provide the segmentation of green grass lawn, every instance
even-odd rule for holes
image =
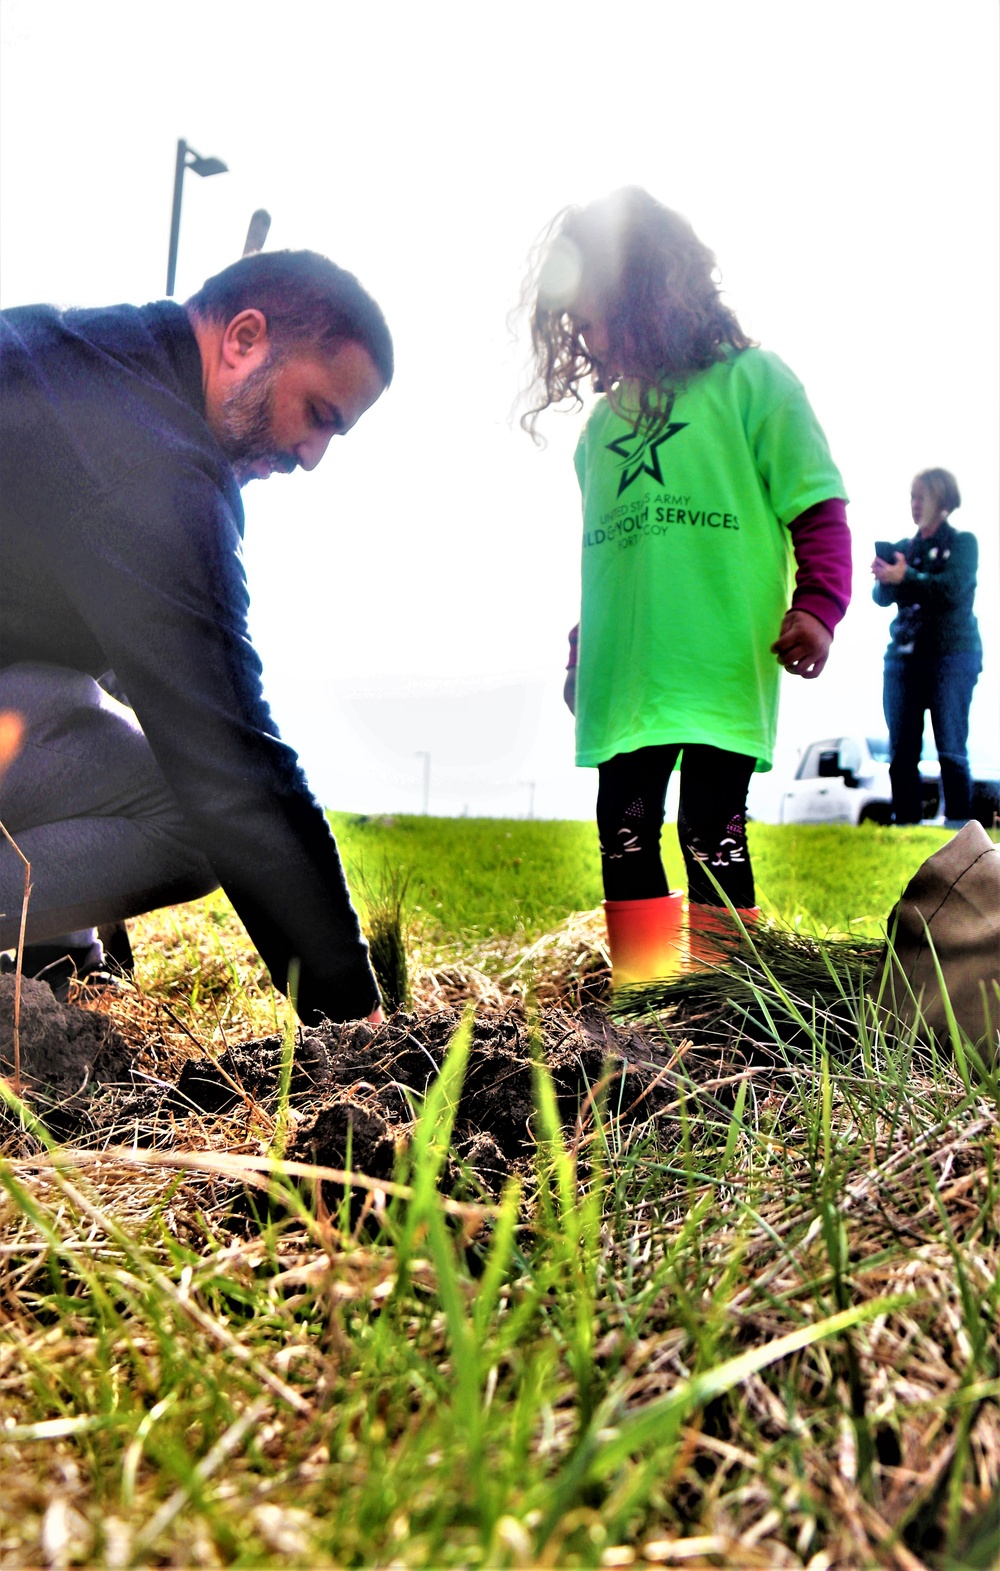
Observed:
[[[67,1151],[15,1107],[0,1150],[0,1562],[5,1566],[413,1567],[688,1567],[986,1571],[1000,1552],[1000,1083],[947,1046],[930,1052],[877,1016],[859,987],[841,1002],[839,1023],[769,987],[757,995],[774,1053],[740,1068],[690,1018],[682,1033],[654,1023],[643,1050],[670,1054],[672,1101],[650,1122],[624,1079],[561,1118],[549,1072],[538,1066],[529,1164],[498,1200],[473,1184],[452,1132],[470,1037],[457,1030],[443,1071],[424,1093],[399,1085],[417,1120],[397,1150],[396,1185],[353,1177],[365,1208],[325,1202],[280,1160],[297,1109],[286,1100],[297,1029],[222,895],[132,923],[140,988],[106,1006],[135,1044],[143,1083],[161,1087],[187,1058],[284,1028],[285,1100],[216,1116],[171,1116],[147,1139],[138,1106],[126,1146]],[[403,870],[420,936],[458,952],[492,936],[521,944],[601,899],[596,833],[589,823],[333,817],[348,872],[376,889]],[[946,837],[943,831],[752,826],[750,840],[764,909],[800,926],[873,936],[914,870]],[[256,1228],[232,1206],[243,1163],[267,1173],[276,1210]],[[343,1056],[359,1110],[374,1089],[351,1063],[351,1035]],[[683,882],[671,826],[665,850],[672,884]]]
[[[405,816],[364,818],[336,813],[330,815],[351,882],[363,904],[365,884],[378,889],[389,869],[401,869],[409,879],[407,904],[431,940],[471,940],[498,935],[537,937],[575,911],[591,909],[602,899],[597,830],[591,822],[451,818]],[[949,831],[927,828],[891,830],[868,826],[774,826],[750,823],[748,833],[760,901],[767,914],[807,928],[876,936],[902,888],[923,860],[949,838]],[[671,887],[684,887],[684,870],[674,824],[666,825],[663,838],[664,859]]]

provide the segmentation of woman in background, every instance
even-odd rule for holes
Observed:
[[[957,828],[971,817],[971,780],[967,750],[969,712],[973,690],[982,668],[982,646],[973,607],[979,550],[974,534],[954,529],[948,519],[962,502],[954,475],[937,467],[919,473],[912,483],[910,504],[917,535],[895,544],[891,563],[877,557],[872,565],[875,604],[898,607],[884,664],[883,709],[890,737],[893,819],[898,825],[921,822],[921,790],[919,770],[925,715],[929,711],[940,765],[946,823]]]

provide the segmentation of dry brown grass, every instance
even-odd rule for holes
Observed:
[[[1000,1489],[1000,1126],[994,1097],[966,1092],[952,1063],[917,1054],[879,1063],[746,1059],[711,1083],[711,1097],[740,1107],[728,1129],[684,1074],[719,1051],[680,1018],[649,1029],[676,1090],[645,1134],[611,1122],[600,1234],[581,1248],[591,1275],[574,1278],[537,1217],[508,1271],[485,1344],[489,1456],[471,1460],[447,1393],[458,1379],[437,1261],[412,1259],[398,1341],[365,1341],[398,1287],[394,1248],[370,1232],[393,1187],[376,1184],[359,1219],[317,1211],[261,1233],[231,1230],[234,1168],[265,1165],[278,1118],[273,1101],[249,1097],[229,1116],[158,1119],[156,1150],[92,1152],[58,1167],[30,1133],[9,1134],[0,1227],[0,1383],[8,1433],[0,1432],[0,1553],[4,1564],[440,1564],[850,1568],[983,1566]],[[137,987],[88,1001],[109,1013],[150,1080],[174,1081],[187,1059],[282,1029],[284,1014],[233,918],[216,904],[194,921],[168,914],[136,923]],[[581,914],[521,953],[499,943],[448,952],[417,944],[410,963],[415,1016],[473,1000],[478,1012],[523,1016],[529,1003],[571,1009],[594,998],[607,972],[599,912]],[[589,1473],[543,1538],[543,1525],[586,1432],[598,1457],[614,1432],[671,1400],[706,1370],[851,1308],[862,1316],[854,1328],[746,1375],[728,1394],[694,1404],[671,1445],[637,1441],[630,1463],[605,1477]],[[573,1354],[574,1293],[588,1294],[593,1391],[583,1396]],[[471,1504],[477,1467],[505,1496],[484,1540]],[[519,1403],[532,1414],[518,1478],[505,1477]],[[489,1213],[458,1203],[454,1223],[474,1250]],[[572,1138],[581,1161],[593,1151],[594,1127],[584,1118]],[[202,1467],[197,1479],[182,1472],[177,1445]],[[461,1281],[471,1311],[479,1286],[472,1276]]]

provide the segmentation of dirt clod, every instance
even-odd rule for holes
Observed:
[[[395,1145],[390,1124],[380,1113],[363,1103],[346,1096],[322,1107],[309,1124],[299,1129],[286,1154],[290,1158],[336,1169],[350,1168],[376,1179],[388,1179],[392,1176],[395,1154]]]
[[[46,983],[21,977],[19,1037],[22,1092],[58,1133],[73,1128],[93,1087],[130,1082],[132,1055],[106,1015],[58,1001]],[[14,1073],[14,1029],[15,975],[0,975],[0,1073],[11,1079]]]

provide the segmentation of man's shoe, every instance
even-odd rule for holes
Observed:
[[[100,926],[97,930],[97,935],[103,947],[104,964],[111,977],[123,976],[129,979],[134,978],[135,962],[126,923],[120,921]]]
[[[96,980],[98,976],[106,977],[106,985],[113,985],[112,978],[106,974],[103,950],[99,941],[85,946],[67,946],[57,942],[24,945],[21,975],[44,982],[50,987],[58,1001],[67,1002],[72,981]],[[4,955],[0,960],[0,969],[8,973],[16,971],[16,960]]]

